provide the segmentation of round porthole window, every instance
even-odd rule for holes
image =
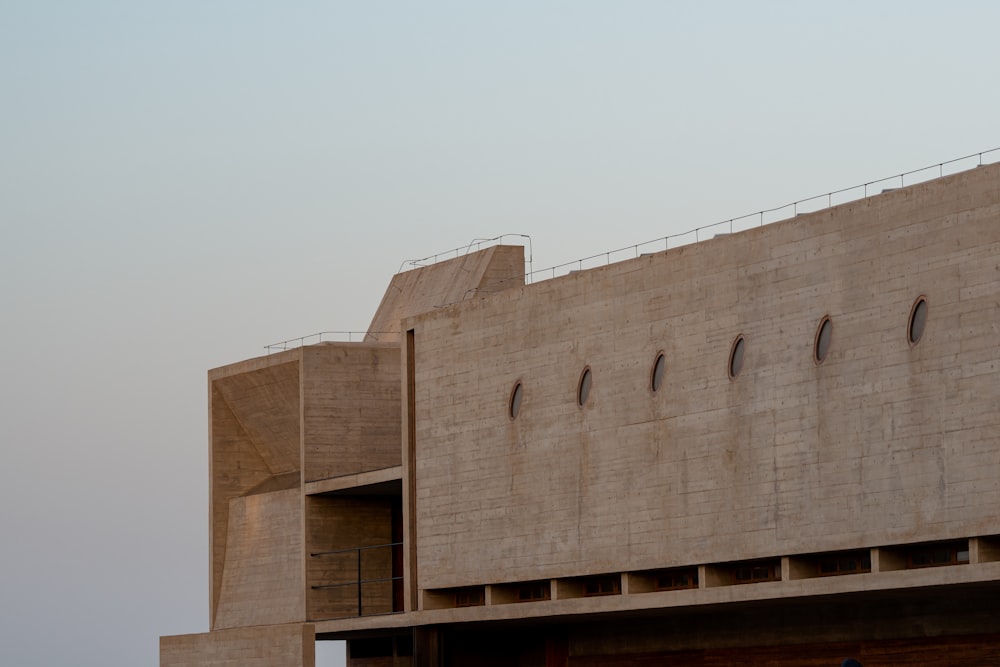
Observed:
[[[661,351],[656,357],[651,372],[650,387],[653,392],[658,392],[662,384],[665,373],[665,356]]]
[[[827,357],[830,349],[832,336],[832,323],[829,316],[824,316],[817,328],[814,343],[814,361],[818,364],[822,364]]]
[[[586,367],[582,373],[578,385],[578,393],[577,397],[579,406],[583,406],[587,402],[591,388],[592,382],[592,375],[590,367]]]
[[[729,360],[728,370],[730,379],[732,379],[739,375],[743,367],[745,350],[745,341],[742,334],[737,336],[732,345]]]
[[[516,419],[519,413],[521,406],[524,392],[522,383],[518,380],[512,390],[509,401],[509,408],[508,413],[511,420]]]
[[[908,324],[908,341],[910,345],[916,345],[921,339],[925,329],[927,319],[928,309],[926,298],[920,295],[911,308]]]

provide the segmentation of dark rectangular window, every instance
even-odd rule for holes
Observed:
[[[969,560],[969,551],[967,541],[951,543],[942,543],[909,547],[907,551],[907,568],[920,568],[962,564],[967,564]]]
[[[660,591],[667,590],[674,590],[696,588],[698,587],[698,580],[697,569],[693,568],[661,572],[655,576],[655,588]]]
[[[484,590],[480,588],[470,588],[459,590],[455,592],[455,607],[464,607],[481,606],[485,604]]]
[[[746,563],[735,565],[733,569],[734,583],[739,584],[759,583],[773,581],[778,581],[781,579],[780,570],[780,562],[776,561],[762,561],[760,562]]]
[[[871,561],[870,550],[854,552],[823,555],[818,558],[817,567],[819,576],[834,576],[839,575],[871,572]]]
[[[521,602],[547,600],[550,600],[550,593],[549,586],[545,584],[533,584],[529,585],[520,586],[517,591],[517,601]]]
[[[620,577],[608,576],[604,577],[595,577],[589,578],[584,581],[584,596],[589,597],[593,596],[614,595],[620,594],[621,590],[621,582]]]

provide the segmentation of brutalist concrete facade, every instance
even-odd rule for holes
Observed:
[[[348,639],[351,665],[835,665],[848,656],[870,665],[1000,665],[1000,165],[990,165],[739,233],[525,286],[521,247],[499,246],[394,276],[365,342],[310,345],[211,371],[211,632],[161,639],[161,664],[312,666],[314,639]]]

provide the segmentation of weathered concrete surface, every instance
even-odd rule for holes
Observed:
[[[232,500],[244,495],[300,486],[300,456],[299,349],[215,369],[209,372],[210,458],[210,616],[215,617],[221,589],[229,531],[228,519]]]
[[[400,398],[400,354],[398,345],[350,343],[337,343],[302,347],[302,395],[303,399],[302,426],[304,453],[304,479],[308,482],[397,466],[401,465]]]
[[[299,464],[300,413],[299,382],[300,367],[299,363],[284,363],[249,372],[234,374],[219,378],[213,383],[213,387],[236,417],[271,473],[275,475],[298,470]]]
[[[418,586],[427,589],[686,565],[1000,533],[1000,457],[997,446],[1000,355],[1000,165],[993,165],[750,231],[541,283],[420,315],[403,323],[414,330],[415,442],[415,519]],[[915,347],[907,342],[907,319],[913,302],[925,294],[930,312],[925,335]],[[811,359],[815,330],[824,314],[833,319],[833,348],[822,366]],[[726,357],[738,333],[747,339],[743,374],[730,381]],[[648,388],[651,364],[661,349],[668,360],[665,386],[656,394]],[[576,404],[577,381],[587,365],[594,377],[590,401],[582,408]],[[506,414],[510,392],[518,379],[525,385],[521,415],[514,421]]]
[[[400,323],[404,318],[448,305],[524,284],[524,254],[522,246],[493,246],[483,250],[424,267],[396,274],[387,289],[370,325],[367,340],[398,343],[400,339]]]
[[[302,500],[300,489],[295,489],[235,498],[231,501],[228,522],[227,546],[220,594],[213,629],[289,623],[305,621],[305,590],[303,573]]]
[[[974,655],[961,634],[975,633],[992,647],[1000,645],[995,596],[1000,574],[1000,444],[1000,384],[1000,165],[993,165],[757,229],[524,287],[521,249],[498,248],[396,276],[373,323],[370,343],[319,344],[210,371],[213,634],[164,639],[165,664],[226,664],[237,651],[255,660],[272,650],[253,643],[292,622],[314,619],[325,637],[403,636],[414,627],[437,633],[478,661],[504,642],[504,626],[525,629],[534,639],[512,652],[527,660],[563,656],[572,664],[684,662],[675,653],[682,644],[709,660],[726,660],[728,647],[758,647],[761,661],[777,655],[769,646],[813,642],[791,661],[827,660],[845,646],[890,665],[901,637],[924,638],[923,648]],[[407,613],[318,620],[357,612],[357,587],[313,588],[356,576],[359,554],[364,578],[394,576],[401,563],[388,550],[354,551],[395,540],[401,505],[406,539]],[[949,567],[910,569],[904,544],[953,539],[969,560]],[[870,549],[871,572],[819,577],[816,553]],[[758,558],[778,563],[783,580],[735,586],[731,562]],[[662,638],[657,624],[716,612],[725,628]],[[699,572],[699,588],[654,592],[655,570],[678,565]],[[830,623],[829,601],[849,612],[857,600],[887,611],[868,629],[850,620]],[[607,573],[620,579],[621,594],[587,598],[578,576]],[[361,593],[365,613],[392,611],[399,593],[380,583]],[[286,632],[265,664],[306,664],[311,659]],[[915,346],[907,340],[907,319],[917,296],[928,300],[927,331]],[[824,316],[833,326],[831,354],[822,365],[813,361],[813,339]],[[547,586],[553,599],[520,604],[514,582],[537,581]],[[449,588],[478,585],[486,605],[458,609]],[[746,337],[745,369],[730,380],[727,357],[737,334]],[[661,351],[668,360],[664,386],[654,393],[649,386],[652,363]],[[594,384],[585,406],[576,403],[577,382],[586,366]],[[520,415],[508,416],[510,392],[518,381],[525,387]],[[616,620],[623,632],[591,632],[577,622]],[[786,620],[814,616],[788,631],[767,622],[780,612]],[[731,624],[744,612],[763,620],[746,627]],[[325,560],[310,553],[341,549],[348,555]],[[478,644],[470,626],[498,643]],[[389,342],[371,343],[383,327]]]
[[[160,637],[160,667],[315,667],[315,651],[314,628],[311,624],[294,624],[226,630],[208,633]]]

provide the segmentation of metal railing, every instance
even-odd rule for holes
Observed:
[[[377,341],[380,335],[390,335],[399,336],[400,332],[335,331],[323,331],[266,345],[265,349],[268,354],[324,342],[363,342],[366,337],[370,336]]]
[[[504,239],[513,237],[527,239],[528,255],[525,261],[531,273],[532,257],[532,248],[531,237],[525,234],[507,233],[491,238],[475,238],[469,244],[434,254],[423,258],[404,260],[396,274],[403,272],[405,267],[410,267],[405,270],[427,266],[444,260],[451,259],[477,251],[481,250],[484,244],[492,244],[501,245]]]
[[[1000,146],[924,167],[798,200],[782,205],[694,228],[685,232],[669,235],[542,269],[531,270],[533,253],[530,236],[522,234],[503,234],[492,238],[474,239],[469,244],[418,259],[405,260],[397,273],[402,272],[405,267],[418,268],[480,250],[485,243],[502,243],[504,238],[515,237],[528,239],[527,273],[523,274],[524,283],[528,284],[577,271],[635,258],[644,254],[663,251],[703,240],[709,234],[729,234],[796,216],[825,209],[869,196],[869,189],[881,184],[884,190],[902,187],[989,163],[982,158],[994,154],[996,159],[1000,159]],[[366,335],[372,335],[377,339],[378,332],[321,332],[265,346],[269,353],[323,341],[324,337],[347,336],[350,343],[354,337],[362,341]],[[463,298],[513,279],[512,277],[480,288],[468,290]],[[925,178],[911,178],[920,174],[929,175]]]
[[[789,203],[702,226],[683,232],[624,247],[535,271],[529,270],[525,275],[525,284],[552,278],[577,270],[581,270],[641,256],[642,254],[662,251],[707,238],[707,234],[732,233],[786,219],[801,214],[814,212],[869,196],[869,189],[878,185],[903,187],[942,176],[989,163],[983,161],[983,157],[996,153],[995,158],[1000,160],[1000,147],[997,147],[917,169],[794,201]],[[925,178],[909,178],[919,174],[930,174]],[[963,162],[957,169],[951,167]],[[853,197],[854,192],[861,196]]]
[[[401,594],[403,576],[392,576],[393,563],[400,554],[396,550],[402,548],[402,542],[391,543],[310,553],[310,558],[328,558],[354,555],[356,563],[355,572],[357,577],[346,580],[311,585],[311,590],[338,590],[354,586],[356,590],[356,613],[347,613],[329,618],[345,618],[391,614],[400,612],[395,601],[398,588]],[[374,611],[366,612],[364,605],[364,588],[365,584],[389,584],[389,607],[387,611],[384,604]],[[362,555],[379,549],[390,549],[388,564],[379,568],[381,572],[370,578],[365,578]],[[382,574],[388,569],[389,577],[377,575]]]

